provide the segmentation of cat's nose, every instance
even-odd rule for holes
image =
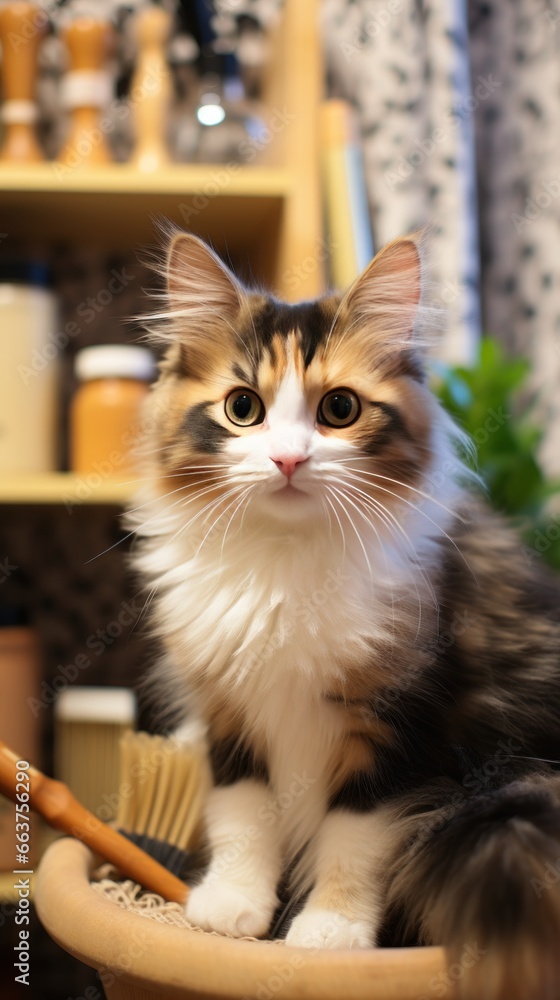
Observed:
[[[273,458],[271,459],[283,475],[289,480],[297,467],[307,461],[307,457],[302,455],[297,455],[295,456],[283,456],[279,458]]]

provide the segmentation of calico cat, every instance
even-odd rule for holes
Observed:
[[[382,249],[346,294],[290,305],[244,287],[209,248],[191,234],[174,233],[167,253],[165,303],[153,326],[168,348],[148,407],[147,485],[129,521],[138,535],[135,560],[150,592],[153,630],[166,648],[157,681],[206,733],[214,778],[205,818],[211,856],[207,873],[189,896],[186,915],[197,926],[233,935],[267,935],[277,906],[279,885],[287,873],[299,909],[286,932],[289,945],[366,949],[381,941],[442,943],[462,970],[459,989],[468,1000],[544,1000],[560,997],[560,777],[554,770],[560,743],[560,604],[558,583],[527,563],[519,539],[489,510],[457,454],[462,439],[427,387],[422,353],[423,329],[432,317],[423,302],[422,253],[416,237],[399,238]]]

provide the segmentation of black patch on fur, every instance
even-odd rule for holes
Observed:
[[[374,771],[360,771],[344,784],[331,798],[328,806],[329,810],[344,809],[359,813],[370,812],[374,806],[377,799],[375,786]]]
[[[236,738],[215,742],[210,749],[210,759],[215,785],[225,786],[233,784],[244,779],[255,778],[268,782],[268,770],[265,762],[256,756],[253,750]]]
[[[394,438],[400,436],[412,441],[412,436],[406,426],[398,408],[386,402],[370,401],[369,405],[381,411],[386,419],[383,425],[373,436],[361,441],[362,450],[369,455],[376,455],[392,442]]]
[[[504,946],[506,955],[514,948],[516,941],[525,940],[534,932],[539,912],[546,921],[546,912],[539,898],[550,890],[546,872],[551,868],[555,869],[560,851],[560,812],[547,785],[533,785],[530,777],[488,794],[476,796],[458,809],[451,810],[449,818],[432,831],[419,823],[419,838],[409,844],[402,859],[406,895],[393,902],[403,913],[415,913],[418,926],[442,943],[460,950],[466,942],[476,941],[486,948]],[[554,907],[558,919],[558,902],[547,895],[546,902]],[[415,811],[414,799],[410,796],[411,813]]]
[[[270,298],[262,308],[252,315],[252,323],[241,334],[243,341],[254,350],[256,340],[257,349],[262,347],[271,353],[272,338],[276,335],[284,337],[295,331],[300,331],[302,351],[305,368],[310,364],[319,346],[326,341],[334,315],[320,300],[293,304],[289,304]]]
[[[241,338],[253,355],[257,355],[255,362],[257,366],[261,359],[263,349],[269,351],[273,365],[275,361],[271,344],[274,335],[285,337],[295,331],[299,331],[304,365],[307,369],[320,346],[325,344],[334,322],[338,305],[336,299],[332,298],[314,300],[293,304],[282,302],[270,297],[261,308],[252,314],[246,329],[240,332]],[[403,351],[395,358],[395,374],[409,377],[422,383],[425,381],[425,371],[419,354],[411,348]]]
[[[236,379],[243,385],[250,385],[252,380],[246,371],[237,363],[235,363],[232,368],[232,372]]]
[[[201,452],[209,454],[216,454],[220,452],[224,441],[228,438],[235,436],[234,434],[215,421],[207,412],[208,408],[214,404],[210,402],[202,402],[191,408],[184,417],[183,426],[189,435],[195,448]]]

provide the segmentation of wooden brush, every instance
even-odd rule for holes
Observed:
[[[47,777],[32,765],[25,772],[29,779],[28,791],[30,808],[37,812],[52,826],[80,840],[103,858],[117,867],[123,874],[168,900],[184,904],[189,890],[183,882],[128,838],[105,824],[100,819],[78,802],[63,783]],[[13,801],[17,801],[16,785],[17,763],[22,759],[4,743],[0,741],[0,791]],[[176,779],[174,807],[177,817],[177,800],[185,791],[180,782],[186,780],[186,766],[182,778]],[[182,769],[183,757],[181,749],[177,744],[175,760],[179,762],[178,770]],[[138,788],[142,788],[142,773],[131,775]],[[194,812],[187,824],[191,829],[198,824],[200,813],[194,820]],[[125,789],[134,787],[122,783],[121,788],[122,798],[128,797]],[[197,753],[187,749],[186,758],[193,760]],[[197,790],[195,797],[197,802],[202,803]],[[132,791],[128,799],[135,799]]]

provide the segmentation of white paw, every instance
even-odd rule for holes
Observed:
[[[286,938],[286,943],[291,946],[313,948],[345,949],[368,948],[373,947],[373,928],[365,921],[353,920],[335,911],[323,909],[304,909],[293,921]]]
[[[186,905],[186,916],[190,923],[208,931],[214,931],[235,937],[260,937],[267,933],[277,903],[276,898],[265,900],[251,896],[236,886],[213,880],[207,883],[203,882],[190,891]]]

